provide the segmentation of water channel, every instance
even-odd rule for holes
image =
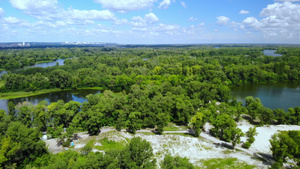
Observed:
[[[50,62],[40,63],[38,63],[32,66],[27,66],[23,68],[17,69],[13,69],[15,70],[26,69],[28,68],[41,67],[43,68],[55,66],[58,62],[59,65],[64,65],[64,60],[66,59],[58,59],[58,60]],[[0,71],[0,78],[3,74],[7,74],[7,71]]]

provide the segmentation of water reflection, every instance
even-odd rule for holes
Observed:
[[[16,105],[19,103],[26,102],[24,101],[29,102],[34,105],[36,105],[40,102],[44,100],[46,100],[49,104],[52,102],[56,102],[59,100],[63,100],[64,102],[75,101],[82,103],[85,101],[87,101],[86,96],[90,94],[96,94],[101,92],[98,90],[71,90],[69,91],[62,91],[45,94],[34,96],[20,98],[5,100],[0,100],[0,109],[4,109],[5,111],[9,110],[7,106],[9,101],[11,101]]]
[[[263,51],[264,55],[268,56],[279,57],[283,55],[279,54],[274,53],[278,50],[265,50]]]
[[[64,60],[66,59],[58,59],[58,60],[51,62],[42,63],[38,63],[32,66],[27,66],[23,68],[19,69],[14,69],[14,70],[29,69],[27,68],[41,67],[43,68],[55,66],[56,64],[60,65],[64,65]],[[7,74],[7,71],[0,71],[0,78],[3,74]]]
[[[245,99],[247,96],[251,96],[260,98],[261,101],[265,107],[268,107],[272,109],[281,108],[282,108],[287,111],[289,107],[295,107],[300,106],[300,84],[298,83],[279,83],[277,84],[263,84],[249,85],[234,87],[231,90],[231,95],[239,101],[242,101],[245,105]]]

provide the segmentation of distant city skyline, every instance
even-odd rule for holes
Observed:
[[[123,44],[190,44],[213,43],[257,43],[300,44],[300,0],[208,0],[98,0],[79,0],[75,1],[69,0],[0,0],[0,42],[105,42]]]

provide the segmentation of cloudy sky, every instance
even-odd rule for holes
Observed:
[[[62,42],[66,41],[97,42],[111,42],[123,44],[180,44],[203,43],[300,43],[300,0],[0,0],[0,42],[17,42],[21,41],[34,42]]]

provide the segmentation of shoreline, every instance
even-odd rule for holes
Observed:
[[[78,88],[74,89],[70,88],[64,89],[57,88],[53,89],[44,89],[36,91],[27,92],[23,91],[11,92],[4,93],[0,93],[0,100],[16,99],[17,98],[27,97],[39,95],[55,92],[63,91],[78,90],[103,90],[103,88],[101,87],[84,87],[82,88]]]

